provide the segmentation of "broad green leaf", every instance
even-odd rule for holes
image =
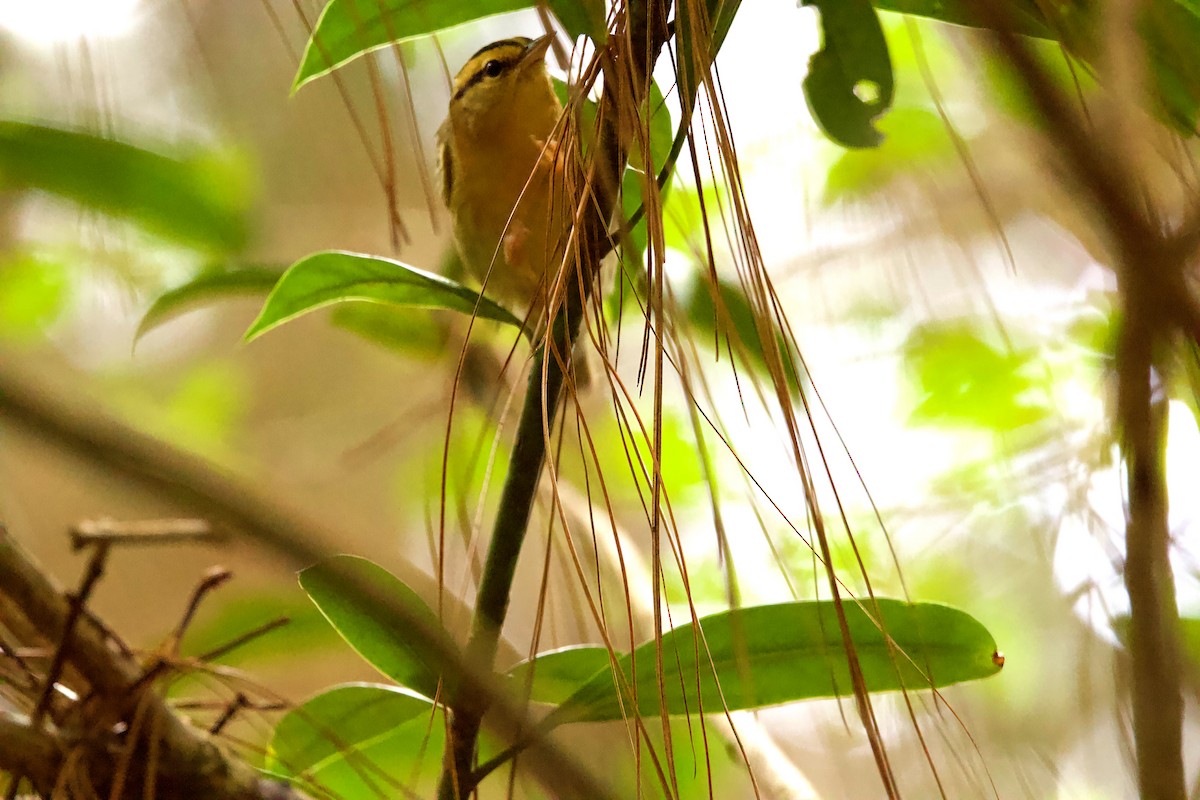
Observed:
[[[812,5],[819,9],[823,36],[822,48],[810,58],[808,73],[803,82],[805,96],[815,121],[832,140],[847,147],[874,147],[883,140],[873,122],[891,106],[894,90],[893,75],[886,41],[877,14],[868,0],[803,0],[803,5]]]
[[[267,296],[281,276],[281,270],[265,267],[249,267],[227,271],[211,271],[202,273],[190,281],[166,292],[154,301],[141,320],[134,337],[135,344],[148,332],[190,311],[219,300],[246,297]]]
[[[277,724],[270,745],[266,768],[277,775],[294,776],[329,768],[332,761],[353,759],[353,753],[387,737],[399,726],[420,716],[427,717],[433,713],[433,703],[427,698],[400,687],[367,683],[350,683],[333,687],[311,698],[287,713]]]
[[[462,285],[391,259],[341,251],[326,251],[299,260],[286,271],[268,297],[261,313],[245,334],[246,341],[250,341],[281,324],[310,311],[344,301],[365,301],[417,308],[444,308],[469,314],[478,309],[478,317],[509,323],[521,329],[521,322],[504,308]]]
[[[310,81],[334,70],[362,55],[390,44],[422,36],[489,16],[531,7],[532,0],[436,0],[330,0],[319,17],[305,50],[292,89],[293,93]]]
[[[573,39],[585,34],[598,44],[603,44],[607,38],[606,15],[606,3],[602,0],[550,0],[547,4]]]
[[[848,696],[853,692],[833,601],[814,601],[752,607],[719,613],[699,620],[704,637],[698,641],[693,623],[682,625],[662,636],[663,692],[668,713],[675,715],[758,708],[810,698]],[[869,692],[938,687],[994,675],[1000,668],[995,662],[996,642],[984,627],[968,614],[945,605],[878,599],[878,614],[889,641],[863,609],[848,601],[844,606],[851,636]],[[624,718],[611,671],[592,678],[550,715],[553,722],[604,721]],[[656,675],[656,643],[651,640],[620,660],[621,670],[637,693],[637,710],[646,717],[659,714],[659,684]],[[625,715],[634,711],[633,693],[623,694]]]
[[[0,259],[0,335],[11,338],[24,339],[34,337],[59,317],[66,303],[70,282],[66,266],[60,260],[23,252],[12,252]]]
[[[244,242],[247,230],[245,215],[248,206],[245,177],[234,163],[209,151],[175,157],[78,131],[0,120],[0,189],[38,190],[74,201],[88,208],[135,223],[148,232],[189,245],[216,250],[235,249]]]
[[[407,626],[403,620],[391,615],[390,607],[404,607],[425,620],[433,630],[442,627],[434,613],[415,592],[381,567],[363,558],[340,555],[303,570],[299,576],[301,586],[341,636],[370,664],[389,678],[428,697],[435,696],[441,671],[435,655],[424,648],[419,640],[407,641],[403,636]],[[344,580],[350,576],[372,587],[377,596],[385,600],[377,609],[364,609],[344,594]]]
[[[903,347],[902,357],[919,398],[912,414],[913,422],[956,426],[963,425],[1003,433],[1047,419],[1053,411],[1048,396],[1044,390],[1036,352],[1029,349],[1011,351],[1006,345],[989,343],[972,325],[963,323],[937,323],[923,326],[915,330]]]
[[[508,674],[513,693],[520,698],[528,694],[528,699],[533,702],[556,704],[564,702],[589,680],[600,672],[608,670],[611,664],[608,651],[605,647],[586,645],[568,647],[536,654],[534,659],[524,661],[516,665]]]

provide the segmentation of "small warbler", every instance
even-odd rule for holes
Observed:
[[[521,36],[491,43],[474,54],[456,75],[447,118],[438,131],[443,197],[452,217],[454,242],[467,269],[484,284],[485,293],[506,305],[519,316],[526,314],[534,331],[542,332],[547,285],[561,262],[566,228],[562,199],[552,195],[559,185],[560,161],[554,133],[563,112],[544,63],[551,36],[532,40]]]

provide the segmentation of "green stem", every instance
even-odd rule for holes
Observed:
[[[610,247],[607,227],[617,203],[621,175],[627,160],[628,144],[620,129],[620,109],[630,102],[636,109],[645,97],[650,69],[667,37],[667,0],[630,0],[626,8],[626,27],[618,25],[601,57],[607,59],[605,86],[597,114],[601,129],[585,184],[596,203],[586,203],[578,223],[579,267],[567,282],[564,308],[549,340],[535,356],[476,603],[466,658],[479,669],[492,670],[500,634],[507,614],[514,574],[527,530],[546,453],[547,426],[555,419],[561,398],[564,377],[561,364],[568,364],[602,257]],[[491,699],[487,695],[451,687],[448,703],[451,718],[445,763],[438,793],[439,800],[467,800],[477,782],[473,767],[479,731]],[[620,100],[617,94],[631,86],[633,97]],[[629,72],[621,74],[608,68],[619,66]],[[547,346],[554,357],[546,360]]]

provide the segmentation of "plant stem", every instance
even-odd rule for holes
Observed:
[[[611,247],[607,227],[617,203],[621,175],[627,161],[628,137],[619,124],[623,110],[639,108],[644,99],[650,70],[667,37],[666,13],[669,0],[628,0],[623,18],[598,56],[606,60],[604,88],[597,113],[601,131],[582,188],[589,202],[579,203],[583,213],[577,215],[578,267],[566,280],[564,308],[546,345],[535,354],[506,480],[502,493],[477,599],[467,651],[468,660],[479,669],[492,671],[500,633],[507,613],[516,566],[522,548],[545,459],[548,430],[558,412],[563,384],[562,363],[568,365],[601,260]],[[439,800],[465,800],[475,789],[474,759],[482,718],[488,709],[489,697],[452,687],[448,703],[451,719],[444,768],[438,792]],[[547,348],[554,357],[546,359]]]
[[[1130,602],[1129,652],[1132,664],[1132,710],[1139,793],[1142,800],[1183,800],[1187,797],[1182,750],[1183,702],[1181,692],[1181,664],[1175,584],[1169,557],[1170,539],[1165,468],[1166,398],[1154,398],[1154,351],[1162,347],[1164,332],[1154,293],[1146,291],[1144,276],[1129,276],[1121,282],[1125,316],[1118,346],[1118,421],[1121,428],[1121,444],[1127,466],[1128,506],[1124,579]]]

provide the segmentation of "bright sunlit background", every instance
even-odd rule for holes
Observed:
[[[944,692],[950,709],[923,697],[916,705],[935,761],[957,797],[1123,797],[1132,794],[1120,619],[1129,611],[1121,582],[1123,481],[1109,428],[1111,276],[1085,223],[1055,185],[1021,110],[964,31],[883,15],[899,84],[880,150],[847,152],[825,140],[811,119],[800,87],[809,54],[819,46],[814,13],[790,0],[745,2],[717,64],[756,238],[811,375],[815,434],[805,433],[806,455],[820,474],[819,440],[832,480],[820,480],[821,507],[836,521],[838,496],[876,593],[955,604],[988,625],[1008,660],[1000,676]],[[395,57],[375,55],[389,110],[381,122],[364,60],[288,96],[297,58],[318,5],[239,1],[0,0],[0,106],[7,117],[84,128],[174,153],[211,159],[219,190],[246,196],[252,222],[248,246],[234,255],[184,247],[36,193],[5,195],[0,223],[0,358],[42,375],[147,431],[241,473],[343,536],[342,549],[375,558],[432,598],[440,472],[448,403],[463,329],[430,346],[388,347],[351,335],[318,313],[245,346],[240,340],[261,299],[217,302],[152,331],[133,346],[139,321],[155,297],[211,266],[284,266],[320,248],[373,252],[437,271],[448,243],[446,212],[423,189],[448,96],[446,68],[431,41],[404,44],[412,110]],[[701,612],[727,607],[730,573],[745,603],[822,595],[791,447],[753,369],[713,350],[711,331],[693,337],[712,392],[705,406],[731,446],[705,432],[733,564],[718,556],[710,491],[695,453],[696,432],[676,380],[669,384],[663,467],[688,565],[692,598]],[[232,566],[238,578],[206,604],[195,632],[196,650],[255,619],[290,613],[295,625],[234,662],[270,688],[295,700],[337,680],[375,677],[325,630],[287,571],[244,546],[119,553],[97,596],[97,608],[137,646],[152,647],[180,618],[188,589],[213,562]],[[80,567],[67,546],[66,527],[87,517],[137,518],[171,512],[161,501],[25,436],[0,430],[0,517],[68,584]],[[870,752],[849,701],[795,704],[742,718],[751,740],[792,787],[780,797],[863,798],[880,792]],[[504,468],[485,469],[497,428],[484,407],[461,399],[448,474],[451,596],[477,580],[479,552],[463,547],[465,532],[487,521]],[[1170,401],[1169,471],[1181,608],[1200,613],[1200,499],[1192,487],[1200,466],[1195,400]],[[617,430],[602,400],[587,407],[635,574],[647,574],[646,521]],[[702,240],[687,204],[715,178],[683,167],[666,208],[671,289],[682,296],[692,288]],[[599,639],[584,617],[566,550],[553,544],[548,621],[539,649]],[[902,701],[879,701],[907,797],[935,796],[937,789]],[[509,662],[529,649],[549,516],[536,520],[509,629]],[[449,70],[489,40],[541,31],[537,14],[522,11],[447,31],[439,40]],[[394,247],[385,191],[375,170],[391,142],[397,208],[410,238]],[[642,323],[626,312],[619,368],[629,387],[636,383]],[[864,592],[854,553],[839,522],[834,550],[847,587]],[[577,459],[564,455],[565,503],[579,510],[586,491]],[[748,780],[728,769],[721,797],[754,797]],[[678,571],[668,571],[667,592],[677,615],[688,608]],[[486,328],[478,340],[502,361],[512,341]],[[729,247],[717,238],[721,276],[736,275]],[[631,599],[646,634],[649,597]],[[617,729],[603,732],[614,749],[627,745]],[[970,170],[954,147],[954,135],[966,141]],[[649,420],[651,391],[636,403]]]

